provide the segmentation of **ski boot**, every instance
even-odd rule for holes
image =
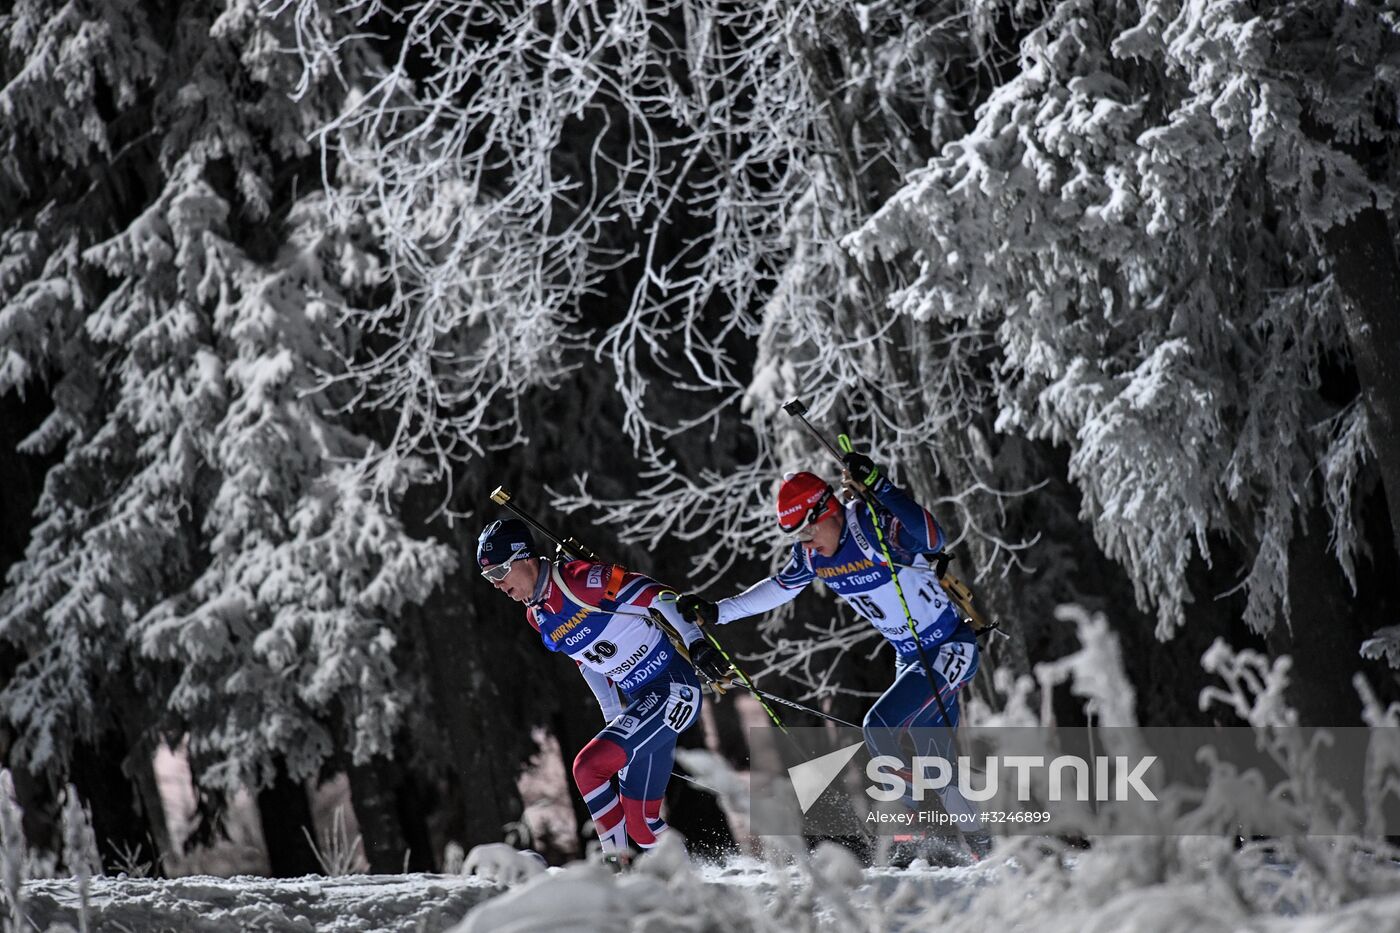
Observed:
[[[889,866],[897,868],[907,868],[920,859],[931,867],[946,867],[955,866],[963,863],[954,838],[937,834],[921,833],[899,834],[892,837],[887,859]]]
[[[986,859],[991,853],[993,846],[992,837],[985,832],[964,833],[963,838],[970,854],[972,864],[978,863]]]
[[[624,874],[630,870],[634,856],[630,850],[603,853],[599,859],[601,864],[613,874]]]

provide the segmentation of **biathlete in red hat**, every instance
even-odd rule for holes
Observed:
[[[903,745],[910,741],[915,755],[947,756],[951,749],[951,730],[959,721],[958,690],[974,676],[980,659],[975,635],[941,588],[928,558],[942,550],[945,536],[933,516],[890,480],[864,454],[848,453],[844,478],[847,483],[865,485],[878,504],[876,514],[895,566],[886,564],[870,511],[858,497],[844,504],[828,482],[809,472],[787,475],[778,492],[777,517],[782,530],[794,537],[789,560],[780,572],[714,604],[695,595],[683,595],[677,605],[684,617],[720,625],[771,611],[795,599],[813,580],[820,579],[875,627],[893,646],[897,654],[894,682],[867,712],[862,725],[871,755],[887,755],[907,760]],[[940,795],[947,812],[974,825],[976,812],[952,783]],[[991,847],[989,838],[974,829],[964,835],[976,857]],[[905,598],[902,603],[893,578],[896,572]],[[932,677],[924,671],[921,655],[932,665]]]

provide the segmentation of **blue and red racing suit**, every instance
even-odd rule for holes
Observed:
[[[930,513],[883,476],[873,490],[884,538],[896,566],[890,568],[883,555],[869,509],[861,499],[845,504],[843,529],[835,555],[827,558],[795,541],[788,562],[776,575],[763,579],[740,594],[718,601],[720,624],[770,611],[792,600],[816,578],[824,582],[893,645],[896,652],[895,680],[864,716],[863,729],[870,754],[903,758],[902,743],[908,736],[916,755],[949,757],[952,729],[961,717],[957,691],[973,677],[980,662],[975,633],[959,616],[925,555],[936,555],[944,546],[943,531]],[[953,784],[942,798],[948,812],[975,813]],[[931,664],[942,705],[935,699],[920,658],[920,647]],[[895,572],[909,609],[907,617],[895,586]]]
[[[703,636],[675,610],[675,596],[654,580],[613,565],[576,560],[561,564],[541,559],[539,579],[526,614],[548,649],[566,654],[574,660],[599,702],[608,725],[579,752],[573,764],[573,777],[587,805],[605,851],[621,850],[629,836],[638,847],[650,849],[666,826],[659,812],[671,772],[678,735],[700,718],[701,690],[696,674],[649,616],[648,609],[657,608],[689,646]]]

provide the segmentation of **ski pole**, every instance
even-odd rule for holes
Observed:
[[[896,563],[892,566],[918,573],[933,574],[952,601],[965,616],[974,632],[979,636],[995,633],[1008,638],[1005,633],[1000,631],[999,622],[987,620],[975,606],[973,595],[967,585],[946,567],[952,556],[946,551],[936,555],[924,555],[934,557],[939,563],[934,566],[919,566],[911,564]]]
[[[757,692],[767,699],[772,701],[810,714],[849,728],[860,729],[860,726],[819,710],[756,688]]]
[[[756,687],[748,676],[722,647],[718,640],[709,630],[709,626],[701,623],[697,616],[694,624],[702,634],[721,656],[741,682],[763,709],[776,726],[784,735],[788,734],[785,726],[776,712],[766,701],[762,692]]]
[[[859,493],[867,509],[883,556],[890,569],[890,574],[910,632],[936,702],[945,723],[951,731],[953,725],[940,693],[931,663],[918,636],[911,611],[899,580],[898,570],[894,566],[893,557],[884,536],[877,509],[877,502],[869,489],[861,484]],[[841,450],[830,444],[807,418],[805,405],[795,398],[783,406],[784,410],[797,418],[829,451],[845,469],[844,454],[852,451],[850,439],[845,433],[838,436]]]
[[[828,720],[837,724],[858,729],[857,725],[819,710],[769,692],[751,684],[748,689],[762,698]],[[675,631],[657,614],[646,614],[619,609],[613,611],[618,614],[644,618],[650,617],[666,630]],[[722,693],[730,684],[718,684],[710,681],[710,686],[719,688]],[[738,668],[734,665],[734,670],[738,673]]]
[[[833,456],[844,468],[844,460],[840,451],[836,449],[806,417],[807,408],[799,399],[793,399],[783,405],[783,410],[798,419],[808,430]]]
[[[698,788],[710,793],[717,797],[723,796],[719,790],[701,782],[678,770],[674,769],[671,772],[672,776],[680,779],[693,785]]]

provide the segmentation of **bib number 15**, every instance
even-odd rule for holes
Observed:
[[[937,658],[933,663],[949,686],[955,686],[967,675],[969,664],[969,651],[966,643],[956,642],[944,643],[940,650]]]
[[[882,620],[886,618],[886,614],[877,601],[869,595],[858,594],[850,597],[852,603],[863,616],[872,621]]]

